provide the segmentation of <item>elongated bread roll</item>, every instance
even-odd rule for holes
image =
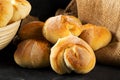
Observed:
[[[103,47],[104,47],[109,44],[112,38],[111,32],[105,27],[101,26],[97,26],[92,24],[85,24],[87,25],[83,25],[83,31],[80,35],[79,37],[86,41],[93,49],[95,51]]]
[[[13,7],[9,0],[0,0],[0,27],[2,27],[6,26],[9,22],[13,15]]]
[[[45,38],[49,41],[54,44],[55,43],[56,43],[58,39],[72,34],[72,35],[79,36],[82,30],[81,29],[81,23],[79,19],[73,16],[65,15],[59,15],[57,16],[51,17],[47,20],[46,21],[43,28],[43,34]]]
[[[96,61],[95,55],[91,47],[83,40],[75,36],[71,35],[63,38],[60,38],[57,42],[51,49],[50,59],[50,63],[52,68],[56,73],[61,74],[70,73],[71,71],[75,71],[75,72],[80,74],[84,74],[89,72],[94,68]]]

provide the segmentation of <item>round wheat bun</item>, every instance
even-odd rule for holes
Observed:
[[[43,28],[43,34],[45,38],[49,41],[54,44],[55,43],[56,43],[58,39],[72,34],[72,35],[77,36],[79,36],[82,30],[81,29],[81,25],[82,25],[79,19],[73,16],[67,15],[56,15],[58,16],[51,17],[46,20]]]
[[[36,40],[32,39],[29,39],[22,41],[18,46],[14,54],[14,59],[17,64],[21,67],[26,68],[41,68],[46,67],[50,65],[49,62],[50,48],[50,46],[48,42],[44,41]]]
[[[13,15],[13,7],[9,0],[0,0],[0,27],[2,27],[6,26],[9,22]]]
[[[33,21],[29,22],[21,26],[18,32],[18,34],[21,40],[32,39],[41,39],[39,40],[44,39],[45,39],[42,34],[42,29],[44,25],[44,22],[38,21]]]
[[[11,0],[12,6],[13,4],[13,8],[14,10],[13,15],[10,21],[10,23],[16,21],[21,20],[19,19],[24,19],[28,14],[29,16],[29,14],[31,10],[31,4],[26,0]]]

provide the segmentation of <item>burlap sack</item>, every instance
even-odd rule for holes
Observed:
[[[59,9],[57,10],[55,15],[64,14],[71,15],[75,15],[73,16],[78,17],[77,6],[76,2],[74,1],[76,0],[72,0],[67,6],[64,11],[64,9]]]
[[[100,49],[95,52],[96,58],[97,58],[97,62],[100,62],[105,64],[114,65],[119,65],[120,67],[120,0],[72,0],[65,10],[63,11],[65,15],[66,14],[70,14],[78,17],[82,22],[83,23],[92,23],[92,24],[104,26],[108,28],[112,33],[113,34],[111,43],[105,47]]]

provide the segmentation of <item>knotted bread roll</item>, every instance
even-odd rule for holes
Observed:
[[[83,40],[75,36],[71,35],[63,38],[60,38],[57,42],[51,49],[50,59],[50,63],[52,68],[56,73],[61,74],[70,73],[71,71],[75,71],[77,73],[84,74],[89,72],[94,68],[96,61],[95,55],[91,47]]]

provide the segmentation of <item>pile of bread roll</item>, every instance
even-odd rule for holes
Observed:
[[[31,10],[31,6],[29,2],[26,0],[0,0],[0,27],[4,27],[9,24],[19,20],[23,19],[29,14]]]
[[[95,51],[107,45],[108,45],[112,38],[111,33],[108,29],[102,26],[98,26],[91,24],[87,24],[83,25],[79,19],[73,16],[67,15],[59,15],[48,18],[45,22],[37,21],[32,21],[23,25],[20,30],[19,29],[18,35],[22,41],[18,44],[18,47],[15,52],[14,57],[16,63],[20,66],[26,68],[41,68],[51,66],[51,67],[56,73],[61,74],[70,73],[73,71],[79,74],[85,74],[89,72],[94,69],[96,62],[96,57],[94,51]]]

